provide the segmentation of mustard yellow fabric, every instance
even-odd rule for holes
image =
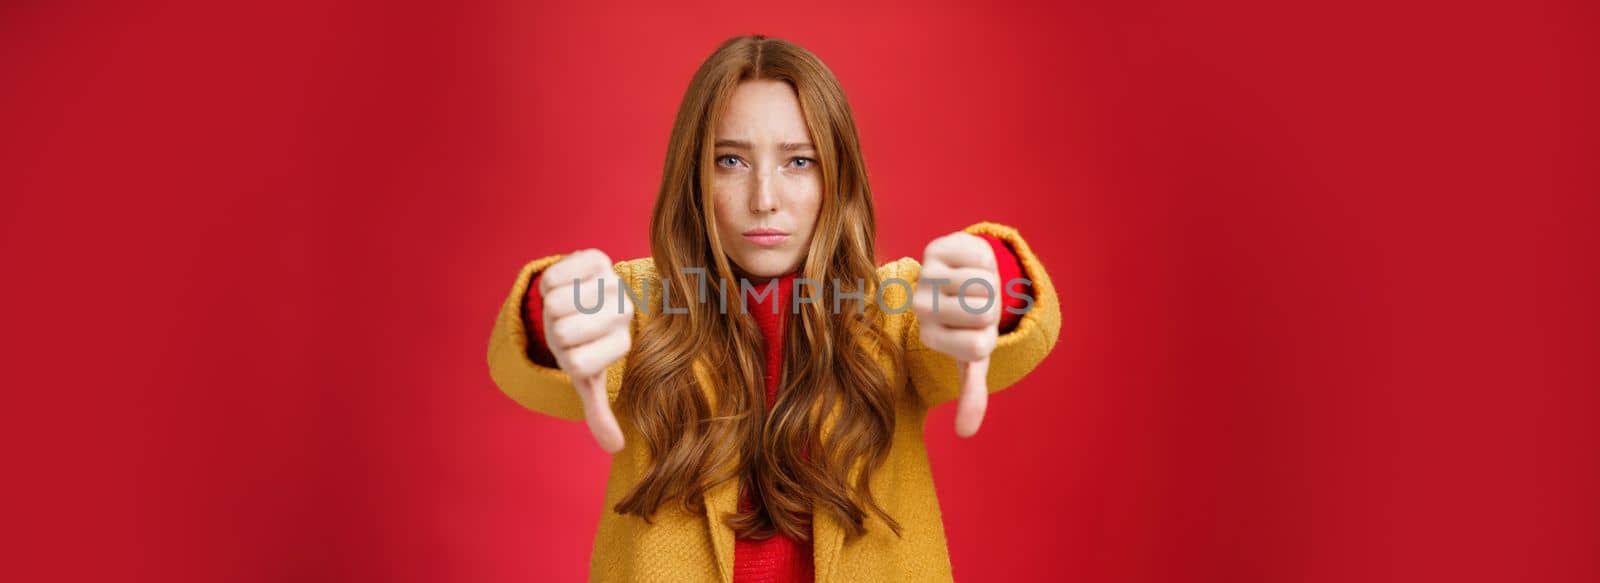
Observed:
[[[879,503],[903,525],[904,538],[897,538],[880,519],[868,512],[867,534],[846,541],[845,532],[829,513],[818,510],[813,516],[814,568],[818,582],[951,581],[952,577],[940,509],[923,440],[924,422],[930,408],[958,397],[958,366],[952,359],[920,344],[915,312],[908,309],[899,314],[883,314],[878,323],[905,347],[904,369],[892,370],[888,355],[878,356],[892,384],[919,398],[905,398],[899,405],[889,461],[871,477],[870,487]],[[731,479],[707,492],[704,515],[687,513],[675,505],[665,505],[648,525],[638,517],[620,515],[610,510],[643,474],[648,462],[640,436],[629,419],[618,416],[628,446],[613,457],[602,514],[591,557],[590,579],[596,581],[731,581],[735,536],[718,517],[736,509],[738,483]],[[487,348],[491,379],[506,394],[528,409],[563,419],[581,421],[584,415],[579,397],[565,372],[535,364],[527,356],[527,327],[521,316],[521,302],[533,276],[561,258],[551,255],[531,262],[521,269],[499,313]],[[991,394],[1015,384],[1045,358],[1057,341],[1061,320],[1056,291],[1040,261],[1014,228],[984,221],[966,228],[966,232],[991,234],[1011,243],[1033,285],[1034,305],[1010,332],[999,337],[987,378]],[[651,258],[617,262],[615,272],[638,294],[643,281],[652,280],[652,307],[637,310],[631,328],[636,335],[642,322],[659,315],[659,284]],[[921,268],[917,260],[905,257],[878,268],[879,281],[897,277],[914,284]],[[619,391],[626,358],[608,367],[608,395],[614,401]],[[885,286],[885,306],[910,306],[904,285]],[[694,366],[703,387],[710,387],[702,362]],[[715,403],[715,392],[705,388],[708,399]]]

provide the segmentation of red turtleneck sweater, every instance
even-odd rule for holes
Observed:
[[[799,541],[781,533],[763,540],[736,539],[733,583],[799,583],[814,581],[812,546],[809,541]],[[764,373],[766,404],[769,411],[775,401],[782,361],[782,341],[795,275],[791,274],[780,278],[776,293],[756,297],[748,312],[755,318],[765,340],[766,365]],[[525,302],[524,321],[528,323],[530,332],[529,355],[535,362],[547,366],[556,367],[555,361],[543,340],[542,301],[540,294],[530,292],[538,289],[538,274],[529,286]],[[995,254],[1000,284],[1024,275],[1020,261],[1006,243],[992,236],[980,235],[989,242]],[[1019,314],[1003,311],[999,328],[1002,333],[1010,330],[1020,318]],[[753,503],[746,487],[741,487],[739,505],[741,511],[748,511]],[[1003,305],[1015,309],[1023,308],[1024,302],[1018,298],[1002,294]],[[755,285],[757,293],[766,289],[765,284]],[[778,307],[777,314],[772,313],[774,302]]]

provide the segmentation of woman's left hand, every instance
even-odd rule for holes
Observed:
[[[956,232],[934,240],[926,247],[913,299],[913,308],[918,317],[921,341],[925,346],[954,358],[961,370],[960,393],[955,421],[955,432],[962,437],[970,437],[978,431],[986,410],[988,395],[986,380],[990,354],[996,347],[1001,310],[999,277],[992,247],[980,237],[964,232]]]

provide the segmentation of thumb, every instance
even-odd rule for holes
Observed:
[[[624,441],[622,433],[610,406],[606,389],[606,374],[603,369],[600,373],[579,380],[577,389],[583,402],[587,425],[600,447],[608,453],[614,454],[623,449]]]
[[[985,414],[988,400],[988,392],[986,377],[990,362],[988,357],[975,361],[959,363],[961,374],[961,386],[955,421],[955,430],[957,435],[964,438],[973,436],[978,430]]]

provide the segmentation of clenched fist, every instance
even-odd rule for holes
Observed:
[[[572,379],[582,401],[588,427],[603,450],[614,454],[625,447],[622,433],[611,409],[606,390],[606,367],[626,355],[631,347],[630,322],[635,309],[625,293],[618,293],[623,283],[613,270],[611,258],[597,250],[589,249],[572,253],[546,269],[539,281],[543,307],[542,312],[545,341],[561,369]],[[580,296],[585,310],[580,311],[578,301]],[[600,308],[596,313],[597,296]]]
[[[927,347],[954,358],[959,364],[961,380],[954,431],[961,437],[970,437],[978,431],[987,407],[988,393],[986,381],[990,355],[997,343],[1001,308],[999,276],[992,247],[980,237],[964,232],[957,232],[934,240],[926,247],[912,303],[919,322],[921,342]]]

